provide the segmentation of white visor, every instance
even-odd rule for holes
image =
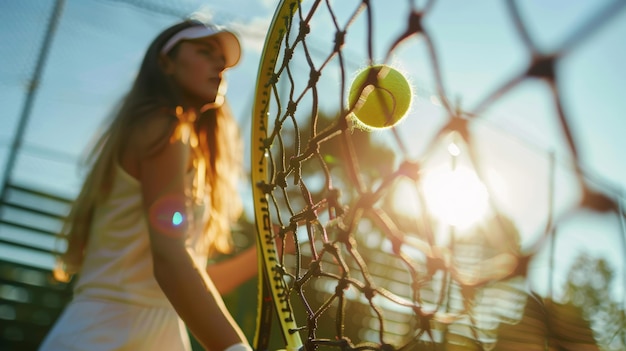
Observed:
[[[192,40],[213,37],[219,40],[225,57],[225,63],[226,67],[234,67],[239,61],[241,54],[240,42],[235,34],[220,27],[209,25],[204,26],[195,26],[184,29],[172,36],[164,45],[161,50],[161,54],[166,54],[179,42],[183,40]]]

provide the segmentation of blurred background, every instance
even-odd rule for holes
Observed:
[[[109,113],[129,88],[149,44],[160,31],[184,18],[193,16],[230,26],[242,38],[243,54],[241,63],[227,74],[230,86],[229,97],[236,116],[245,128],[251,107],[258,60],[276,2],[270,1],[129,0],[35,0],[17,1],[0,1],[0,170],[1,197],[0,212],[0,351],[34,350],[70,297],[71,286],[54,282],[49,273],[55,262],[52,251],[61,247],[54,238],[74,196],[78,193],[85,170],[82,166],[86,149],[98,134]],[[256,303],[256,282],[251,282],[225,299],[250,338],[253,334]],[[251,228],[236,235],[237,245],[241,248],[254,244]]]
[[[85,150],[98,134],[109,113],[130,86],[148,43],[161,30],[185,17],[196,16],[227,25],[239,34],[243,45],[242,63],[227,73],[229,84],[228,98],[241,127],[244,141],[248,139],[258,64],[267,30],[278,1],[274,0],[2,0],[0,4],[0,229],[0,350],[34,350],[71,296],[70,286],[53,282],[50,272],[55,260],[52,253],[58,246],[53,237],[80,186],[85,169],[81,168]],[[622,66],[626,59],[626,12],[622,6],[609,22],[584,40],[560,67],[565,102],[581,146],[585,171],[603,192],[622,197],[626,185],[626,137],[625,100],[626,71]],[[442,70],[453,97],[463,97],[465,105],[470,105],[526,64],[527,59],[501,2],[496,0],[482,0],[470,5],[460,0],[438,1],[430,23],[442,54]],[[586,230],[569,238],[576,246],[591,248],[591,256],[573,256],[561,262],[563,272],[577,265],[588,269],[578,279],[578,285],[590,299],[598,300],[597,309],[621,311],[616,320],[624,325],[625,256],[622,230],[613,230],[610,238],[596,234],[593,220],[570,225]],[[543,93],[535,94],[536,86],[525,86],[495,108],[499,126],[522,136],[545,155],[548,151],[563,155],[563,138],[553,120],[543,118],[552,107]],[[596,1],[532,0],[518,4],[540,46],[547,51],[561,45],[599,11],[621,1],[600,0]],[[256,300],[256,281],[251,281],[225,299],[250,339],[254,331]],[[235,232],[236,245],[242,249],[253,245],[251,200],[245,200],[247,212]],[[423,111],[433,104],[432,82],[420,72],[413,72],[419,98],[415,111]],[[512,195],[522,205],[531,206],[538,199],[523,190]],[[313,49],[329,49],[329,41],[312,41]],[[387,23],[376,29],[382,31],[398,31],[397,24]],[[406,9],[406,1],[390,0],[395,7]],[[561,291],[567,291],[567,274],[562,274]],[[545,295],[549,290],[544,283],[534,289]],[[354,61],[350,66],[356,70],[367,63]],[[242,184],[242,196],[249,196],[248,184]],[[528,179],[515,179],[521,185]]]

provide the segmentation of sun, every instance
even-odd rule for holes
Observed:
[[[440,154],[431,159],[420,172],[419,181],[401,181],[397,183],[393,196],[393,207],[398,213],[409,216],[420,213],[429,217],[440,224],[459,229],[459,233],[470,234],[472,227],[484,220],[490,213],[490,196],[486,186],[466,158],[461,157],[464,149],[463,145],[453,141],[447,145],[445,155]]]
[[[442,168],[434,169],[425,174],[422,180],[422,187],[427,207],[430,214],[436,218],[451,226],[461,229],[465,229],[479,222],[486,214],[488,207],[488,193],[486,188],[477,175],[475,171],[463,166],[459,166],[454,169],[446,168]]]

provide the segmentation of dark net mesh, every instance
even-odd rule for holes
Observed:
[[[534,40],[528,22],[514,1],[501,2],[495,18],[468,12],[459,17],[438,1],[321,1],[286,1],[275,17],[259,74],[254,114],[251,164],[258,203],[277,225],[273,231],[280,254],[271,268],[272,284],[279,285],[282,298],[290,301],[296,326],[289,332],[301,334],[305,349],[376,349],[517,350],[565,348],[614,349],[624,348],[623,262],[613,262],[616,276],[595,251],[576,244],[580,238],[593,236],[625,255],[623,199],[610,182],[585,170],[584,149],[563,94],[568,57],[625,8],[623,2],[614,2],[588,13],[560,39],[548,43]],[[398,124],[371,131],[359,125],[353,114],[360,107],[347,102],[352,80],[362,68],[384,63],[405,73],[413,88],[413,104],[407,116]],[[467,43],[438,32],[459,18],[468,19],[466,30],[486,35]],[[359,88],[363,101],[385,72],[373,73]],[[466,66],[455,67],[444,49],[455,45]],[[537,106],[515,105],[515,96],[531,91]],[[471,67],[492,64],[499,73],[471,76]],[[501,33],[480,32],[482,20],[502,24]],[[274,259],[272,240],[262,237],[264,254]],[[535,129],[550,137],[550,146],[529,135]],[[487,45],[492,35],[514,44]],[[268,218],[257,218],[258,224],[267,229]]]

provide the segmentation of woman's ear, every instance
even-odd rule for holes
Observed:
[[[174,63],[172,59],[172,58],[167,55],[160,55],[159,60],[159,64],[161,67],[165,75],[169,75],[173,74],[174,70]]]

